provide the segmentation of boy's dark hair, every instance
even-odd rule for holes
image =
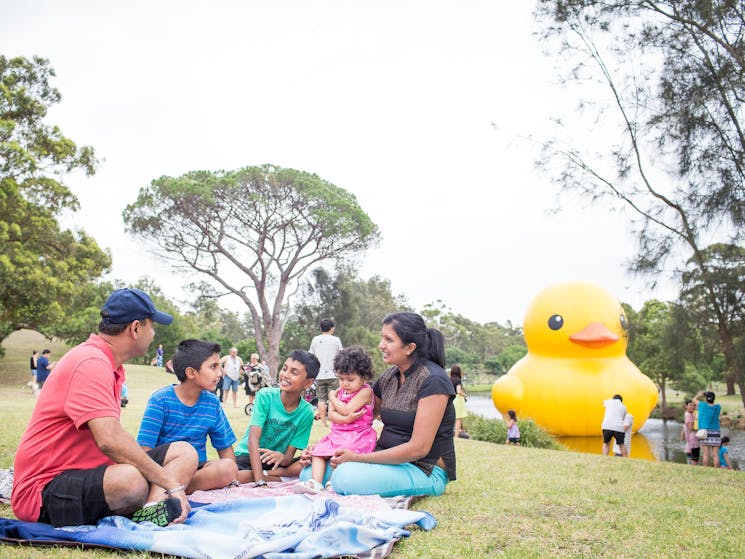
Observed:
[[[357,373],[365,380],[369,380],[373,378],[374,374],[372,361],[368,354],[359,346],[353,346],[340,350],[335,357],[333,365],[336,373]]]
[[[333,320],[328,318],[324,319],[322,319],[320,323],[320,328],[322,332],[328,332],[332,329],[333,329],[335,325]]]
[[[42,355],[46,355],[51,354],[51,350],[49,349],[45,349],[42,351]]]
[[[710,404],[714,402],[716,397],[715,393],[711,391],[707,391],[704,395],[707,402],[707,403],[711,403]]]
[[[186,369],[190,367],[198,371],[204,362],[215,353],[219,354],[221,350],[220,344],[196,339],[188,339],[180,342],[176,351],[172,359],[173,369],[179,381],[183,382],[186,378]]]
[[[623,402],[623,399],[621,395],[617,394],[613,396],[613,399],[616,399],[622,402]]]
[[[308,351],[304,350],[294,350],[289,356],[289,358],[299,362],[303,365],[306,371],[306,375],[308,379],[315,379],[320,371],[320,362],[316,356]]]
[[[721,439],[721,444],[725,444],[731,441],[729,436],[722,436]]]

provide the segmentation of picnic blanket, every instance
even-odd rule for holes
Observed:
[[[296,484],[297,478],[290,481],[278,482],[269,482],[265,487],[256,487],[254,483],[250,483],[218,489],[202,491],[196,491],[190,495],[190,500],[200,503],[211,503],[220,502],[242,498],[252,498],[275,497],[295,495],[293,488]],[[415,497],[409,496],[401,496],[384,498],[377,495],[338,495],[331,488],[318,494],[309,494],[305,497],[312,499],[331,499],[343,506],[371,511],[388,510],[392,508],[408,509]]]
[[[105,517],[97,525],[54,528],[47,524],[0,518],[0,541],[21,543],[58,543],[97,547],[103,546],[127,550],[147,551],[194,559],[217,559],[263,557],[267,559],[310,559],[341,556],[386,557],[395,541],[410,534],[405,526],[416,525],[427,531],[437,525],[434,517],[426,512],[395,508],[372,510],[343,505],[332,498],[301,495],[285,495],[259,498],[237,498],[196,506],[184,523],[163,528],[150,523],[135,523],[122,516]]]

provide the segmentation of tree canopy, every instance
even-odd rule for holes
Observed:
[[[378,348],[382,321],[386,314],[410,309],[402,296],[396,296],[392,293],[390,282],[378,276],[364,280],[358,277],[355,268],[340,263],[332,273],[322,267],[314,269],[304,281],[299,294],[299,298],[293,309],[282,343],[284,353],[297,349],[304,349],[308,347],[313,336],[320,334],[320,321],[326,317],[334,320],[336,333],[341,339],[344,346],[358,345],[366,349],[373,360],[377,371],[382,371],[384,367]]]
[[[62,181],[65,175],[75,170],[93,174],[95,161],[92,147],[78,147],[56,127],[44,123],[49,106],[60,101],[60,92],[49,84],[54,72],[45,59],[8,58],[0,55],[0,341],[13,331],[22,328],[35,329],[48,336],[64,335],[67,318],[78,309],[71,305],[110,265],[110,255],[84,232],[61,229],[56,217],[64,210],[78,210],[77,198]]]
[[[667,409],[666,389],[669,382],[692,396],[712,379],[702,362],[702,350],[703,342],[700,334],[695,328],[682,305],[654,300],[645,301],[641,311],[635,312],[625,304],[624,308],[632,328],[628,350],[629,358],[660,387],[661,395],[660,405],[664,414]]]
[[[694,235],[712,226],[732,225],[728,233],[741,238],[745,212],[745,131],[742,124],[745,87],[745,4],[726,0],[540,0],[537,10],[546,38],[559,37],[564,55],[579,54],[561,60],[571,60],[570,81],[587,81],[599,77],[609,89],[625,134],[611,154],[621,180],[612,181],[619,191],[611,193],[632,203],[646,214],[639,238],[651,255],[636,262],[658,271],[669,247],[680,241],[680,235]],[[584,97],[581,104],[586,110],[593,101]],[[604,127],[615,120],[603,114]],[[593,173],[584,173],[585,182]]]
[[[332,318],[344,346],[359,345],[367,349],[373,359],[376,371],[382,372],[385,368],[378,349],[383,318],[389,313],[413,310],[403,296],[393,295],[389,281],[378,276],[363,280],[351,266],[339,265],[332,273],[322,267],[313,270],[309,277],[304,281],[299,300],[294,307],[282,344],[284,352],[308,346],[312,337],[319,333],[320,319]],[[480,324],[450,310],[440,301],[426,305],[420,312],[429,326],[440,329],[445,337],[446,361],[448,365],[459,364],[467,373],[475,372],[505,373],[526,351],[522,331],[508,323],[505,327],[494,322]]]
[[[745,352],[745,249],[736,245],[716,243],[701,250],[702,267],[693,259],[689,260],[682,276],[681,299],[687,310],[693,323],[703,336],[707,346],[708,353],[716,353],[716,349],[711,349],[712,341],[725,335],[731,339],[731,353],[726,361],[734,360],[735,363],[744,363]],[[734,387],[738,380],[738,367],[728,366],[725,376],[728,394],[734,394]]]
[[[594,129],[590,132],[594,146],[589,149],[557,139],[546,142],[541,164],[564,189],[578,191],[590,200],[605,198],[621,203],[632,217],[638,249],[629,269],[646,275],[653,282],[665,271],[680,281],[687,261],[699,271],[707,310],[716,325],[722,351],[745,404],[745,368],[737,356],[736,336],[711,280],[705,247],[712,243],[736,244],[743,237],[745,214],[745,134],[742,121],[745,98],[745,14],[742,2],[683,0],[540,0],[537,12],[546,39],[558,39],[562,64],[570,62],[565,83],[575,84],[598,81],[607,88],[609,104],[604,106],[596,88],[585,88],[586,94],[580,94],[580,108],[602,107],[594,122],[611,134],[616,123],[619,134],[604,150]]]
[[[266,359],[272,371],[276,372],[279,361],[279,344],[288,314],[288,301],[299,285],[299,281],[309,269],[323,261],[340,259],[358,254],[378,241],[378,228],[359,206],[352,194],[310,173],[268,165],[247,167],[232,171],[194,171],[178,177],[161,177],[140,190],[137,200],[122,212],[128,229],[158,250],[158,254],[179,269],[187,269],[207,277],[216,297],[230,294],[239,298],[249,310],[260,355]]]

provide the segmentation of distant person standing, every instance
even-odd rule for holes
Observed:
[[[698,465],[700,454],[700,447],[699,442],[696,436],[696,431],[694,427],[695,423],[695,418],[696,404],[688,398],[685,402],[684,425],[681,434],[681,436],[685,442],[685,452],[688,465]]]
[[[329,391],[338,390],[339,384],[333,365],[336,355],[342,348],[342,344],[339,338],[334,335],[335,327],[333,320],[327,318],[320,321],[321,334],[314,337],[308,350],[319,359],[321,366],[320,371],[316,379],[319,417],[324,427],[327,427],[327,406]]]
[[[243,368],[243,360],[238,356],[236,347],[231,347],[228,355],[224,356],[220,361],[224,372],[223,383],[223,388],[225,401],[227,404],[227,393],[232,389],[233,407],[237,407],[237,394],[241,372]]]
[[[220,373],[220,377],[217,383],[215,388],[214,393],[218,398],[221,404],[224,400],[224,390],[223,386],[225,374],[223,369],[221,367]],[[173,368],[173,364],[170,359],[166,364],[166,370],[175,374]],[[170,369],[169,368],[169,363],[171,364]]]
[[[710,458],[714,467],[720,467],[718,450],[721,445],[721,437],[719,416],[721,412],[721,406],[718,404],[714,404],[715,398],[714,392],[710,391],[705,392],[701,391],[691,400],[698,405],[698,424],[699,430],[706,430],[706,437],[698,439],[702,450],[702,462],[703,466],[708,466]],[[699,401],[703,398],[706,401]]]
[[[611,438],[615,440],[621,451],[621,456],[627,456],[627,452],[624,439],[625,438],[624,421],[627,411],[621,395],[616,394],[610,399],[604,401],[605,413],[601,426],[603,435],[603,442],[602,453],[605,457],[609,454]]]
[[[32,353],[30,360],[30,373],[31,377],[29,382],[26,384],[30,387],[36,392],[37,372],[37,361],[39,354],[37,350],[33,348]]]
[[[51,350],[45,348],[37,359],[37,369],[36,376],[38,388],[43,386],[56,363],[57,362],[50,362],[49,360],[51,356]]]
[[[455,397],[453,401],[455,412],[455,425],[454,436],[462,438],[470,438],[470,435],[463,429],[462,420],[467,417],[468,413],[466,407],[466,400],[467,396],[462,383],[462,373],[461,368],[457,365],[453,365],[450,370],[450,378],[455,391]]]
[[[517,420],[516,412],[511,409],[507,411],[508,415],[508,419],[506,424],[507,432],[505,444],[508,445],[513,445],[520,446],[520,431],[519,426]]]
[[[162,344],[159,344],[156,351],[156,366],[158,367],[162,367],[163,365],[163,356],[164,352]]]

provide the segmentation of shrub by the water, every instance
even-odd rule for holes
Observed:
[[[673,420],[677,421],[681,423],[684,421],[684,415],[685,411],[682,405],[674,407],[669,407],[663,410],[658,404],[650,414],[650,418],[669,420]]]
[[[500,444],[504,444],[507,438],[507,431],[505,423],[498,419],[491,419],[478,415],[470,415],[462,421],[467,431],[473,439]],[[559,450],[564,449],[555,438],[535,423],[532,419],[517,419],[520,432],[521,446]]]

